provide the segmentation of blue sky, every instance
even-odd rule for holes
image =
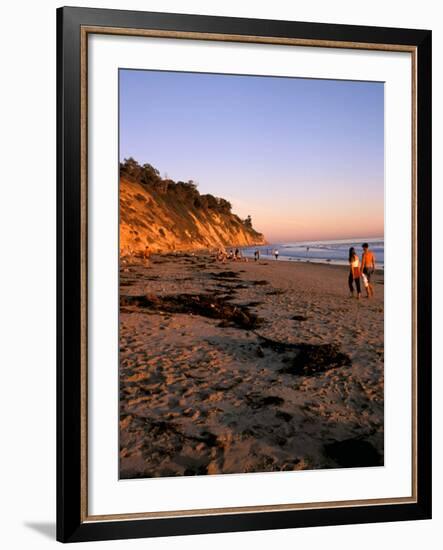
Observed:
[[[244,217],[250,213],[255,227],[273,242],[343,238],[364,235],[368,237],[383,237],[384,153],[384,88],[382,83],[150,71],[120,70],[120,160],[132,156],[140,163],[149,163],[174,180],[196,180],[201,192],[223,197],[232,202],[234,212]]]

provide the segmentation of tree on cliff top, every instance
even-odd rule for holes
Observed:
[[[146,186],[153,191],[165,196],[170,193],[174,196],[179,197],[181,202],[191,205],[195,208],[200,209],[204,208],[213,210],[220,213],[227,214],[232,214],[232,206],[230,202],[225,199],[208,194],[201,195],[197,189],[198,185],[194,180],[182,181],[175,182],[168,178],[161,178],[159,170],[147,163],[140,165],[134,158],[130,157],[120,163],[120,175],[125,176]],[[253,230],[251,221],[249,215],[249,226],[246,222],[242,222],[250,229]]]

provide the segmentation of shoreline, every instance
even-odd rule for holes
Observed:
[[[262,255],[258,262],[277,262],[281,263],[285,262],[291,264],[304,264],[323,265],[335,267],[349,267],[346,260],[340,260],[330,259],[326,260],[314,258],[307,259],[295,257],[293,258],[280,254],[277,261],[272,255]],[[189,250],[184,250],[157,252],[151,252],[150,257],[160,256],[161,257],[173,257],[177,258],[189,256],[193,257],[204,256],[216,256],[216,249],[191,249]],[[136,263],[139,259],[143,257],[142,253],[137,254],[120,256],[120,262],[123,260]],[[242,252],[251,248],[251,246],[243,247],[242,246],[226,246],[226,249],[238,249]],[[249,262],[254,262],[254,258],[253,254],[243,256]],[[384,273],[384,264],[376,268],[376,273]],[[225,265],[231,264],[234,260],[227,260]],[[235,261],[238,263],[244,262],[244,259]]]

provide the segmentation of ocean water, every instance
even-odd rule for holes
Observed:
[[[278,243],[262,246],[247,248],[243,248],[243,254],[249,257],[253,257],[254,251],[259,249],[261,259],[275,259],[273,252],[276,248],[279,252],[279,259],[289,261],[297,261],[321,263],[329,263],[339,265],[348,265],[348,259],[349,249],[352,245],[361,259],[362,245],[365,241],[369,244],[369,248],[373,251],[376,257],[376,266],[379,268],[384,268],[384,238],[375,239],[363,238],[357,239],[333,240],[293,242],[294,243]]]

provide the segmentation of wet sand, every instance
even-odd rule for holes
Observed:
[[[183,255],[154,256],[148,264],[122,261],[120,288],[120,478],[126,478],[373,466],[383,465],[383,272],[374,275],[375,298],[348,299],[347,267],[296,262],[272,261],[218,263],[208,255]]]

